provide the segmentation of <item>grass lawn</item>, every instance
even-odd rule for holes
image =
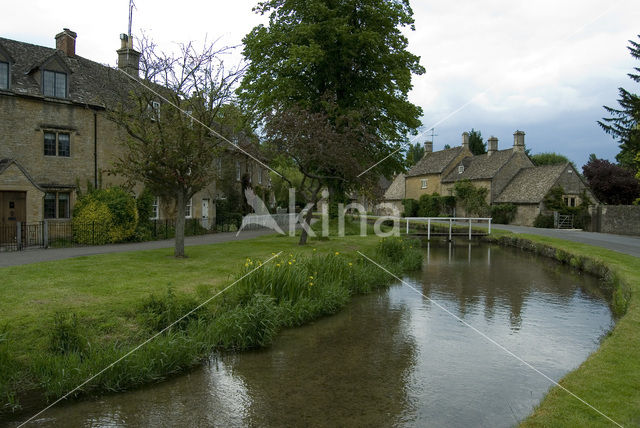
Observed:
[[[187,259],[173,258],[173,249],[165,249],[91,256],[5,268],[0,269],[3,284],[0,288],[0,325],[7,325],[12,354],[21,359],[46,346],[48,328],[57,311],[74,312],[82,319],[89,322],[94,334],[122,340],[132,336],[130,329],[137,328],[131,321],[132,313],[140,302],[151,294],[164,294],[169,286],[177,293],[209,295],[229,284],[248,258],[264,260],[281,251],[299,254],[310,254],[314,252],[341,252],[346,256],[354,255],[356,249],[366,251],[374,248],[379,239],[374,236],[364,238],[353,236],[326,241],[312,240],[308,246],[297,246],[297,237],[269,236],[246,241],[187,247]]]

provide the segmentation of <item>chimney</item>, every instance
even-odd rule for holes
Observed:
[[[463,132],[462,135],[462,147],[467,149],[468,151],[469,147],[469,133],[467,132]]]
[[[514,141],[513,150],[516,151],[525,153],[525,144],[524,139],[525,133],[522,131],[517,130],[513,135],[514,135]]]
[[[139,61],[141,53],[133,49],[133,37],[123,33],[124,34],[120,34],[121,48],[117,50],[118,58],[118,68],[130,75],[138,77],[139,73]]]
[[[498,150],[498,138],[492,136],[486,141],[488,142],[488,146],[487,155],[490,156],[495,152]]]
[[[56,44],[56,49],[63,52],[66,56],[71,57],[75,57],[75,46],[77,34],[69,29],[64,27],[63,31],[55,36]]]
[[[424,144],[424,151],[426,153],[424,154],[433,152],[433,142],[431,141],[426,141]]]

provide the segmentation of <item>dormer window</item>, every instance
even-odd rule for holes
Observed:
[[[148,104],[147,109],[151,117],[151,121],[155,121],[159,119],[160,117],[160,109],[161,107],[160,102],[156,101],[152,101]]]
[[[67,75],[66,73],[47,70],[44,70],[43,75],[43,91],[44,95],[48,97],[63,98],[67,98]]]
[[[0,61],[0,89],[9,89],[9,63]]]
[[[458,173],[461,174],[464,172],[464,165],[459,165],[458,169]]]

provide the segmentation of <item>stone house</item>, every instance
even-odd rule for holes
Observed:
[[[402,213],[404,209],[402,202],[405,197],[405,174],[401,173],[396,176],[384,194],[384,200],[378,206],[378,210],[381,215],[393,215],[396,213]]]
[[[462,180],[469,180],[475,187],[483,187],[487,189],[487,203],[492,204],[515,175],[523,168],[533,167],[533,164],[525,152],[524,132],[518,130],[514,135],[514,144],[510,149],[498,150],[498,139],[494,137],[488,138],[487,153],[465,158],[458,162],[450,173],[442,179],[442,194],[453,195],[455,183]],[[458,215],[464,215],[459,208]]]
[[[536,167],[526,154],[525,133],[521,131],[515,131],[513,147],[502,150],[498,150],[498,139],[494,137],[488,139],[487,153],[473,156],[468,149],[468,133],[463,133],[461,146],[436,152],[432,152],[432,143],[427,142],[425,146],[425,156],[406,173],[404,194],[396,190],[399,183],[394,182],[390,188],[395,191],[385,194],[386,203],[402,205],[398,201],[397,197],[417,199],[426,194],[453,195],[456,182],[468,179],[475,187],[483,187],[488,190],[486,202],[490,205],[505,203],[514,203],[517,208],[514,224],[531,226],[539,213],[548,214],[542,201],[551,188],[557,185],[562,187],[565,192],[564,199],[568,206],[578,206],[581,202],[580,196],[585,190],[592,201],[597,201],[577,171],[569,164]],[[464,210],[457,206],[456,216],[465,216]]]
[[[437,193],[443,194],[442,179],[450,174],[458,164],[464,159],[472,156],[469,147],[469,134],[465,132],[463,135],[462,145],[457,147],[434,152],[432,142],[425,142],[425,155],[406,173],[404,194],[406,198],[415,199],[419,199],[421,195]]]
[[[517,206],[516,215],[512,223],[518,225],[532,225],[538,214],[550,214],[544,205],[543,199],[554,186],[560,186],[564,190],[563,199],[568,206],[575,207],[582,203],[581,195],[585,192],[589,199],[596,204],[597,200],[580,175],[570,163],[563,164],[522,168],[508,184],[494,202],[499,204],[504,203],[511,203]]]
[[[123,85],[128,82],[126,76],[109,67],[79,56],[75,52],[77,34],[70,30],[66,29],[55,36],[56,49],[0,38],[0,223],[12,225],[17,221],[30,223],[47,219],[64,221],[70,218],[79,190],[88,185],[106,187],[124,183],[124,178],[107,174],[113,162],[122,152],[120,142],[127,137],[125,131],[107,118],[103,100],[104,81],[114,82],[113,75],[119,76]],[[235,164],[238,184],[246,174],[249,182],[270,184],[268,172],[244,153],[230,146],[225,159],[212,166],[222,170],[222,164]],[[215,200],[221,196],[214,181],[188,202],[187,217],[212,219],[208,224],[215,224]],[[138,75],[140,53],[133,49],[131,39],[123,33],[118,53],[118,69]],[[154,218],[170,218],[175,211],[175,202],[157,199],[154,208]]]

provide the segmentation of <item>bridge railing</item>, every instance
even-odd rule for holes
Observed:
[[[399,220],[405,220],[406,224],[406,233],[409,234],[410,223],[416,223],[427,222],[427,239],[430,239],[431,233],[431,223],[448,223],[448,237],[450,241],[452,237],[452,231],[454,223],[458,224],[462,223],[464,224],[468,222],[468,232],[469,240],[472,240],[472,222],[478,223],[485,222],[488,224],[488,230],[487,234],[491,234],[491,228],[492,218],[472,217],[404,217]]]

